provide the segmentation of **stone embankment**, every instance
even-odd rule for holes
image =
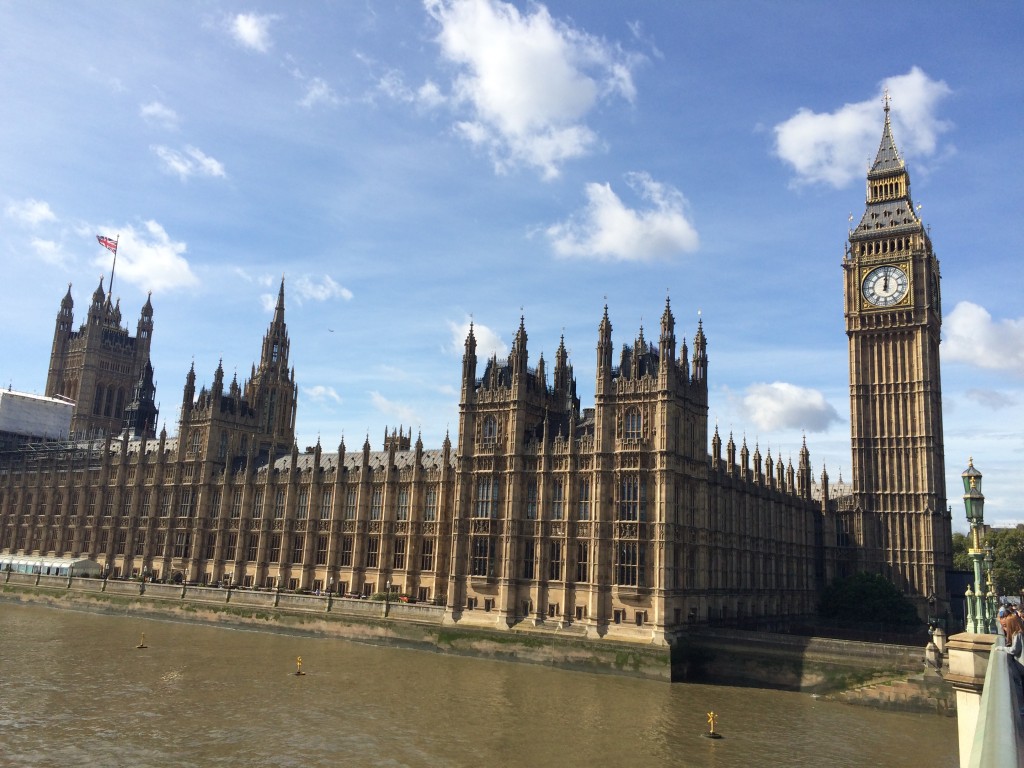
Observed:
[[[444,606],[258,590],[242,590],[110,580],[4,573],[0,581],[0,601],[41,603],[68,609],[337,638],[358,642],[546,665],[581,671],[626,675],[661,681],[690,681],[804,691],[851,703],[905,711],[953,713],[956,705],[951,687],[936,675],[921,677],[923,649],[909,647],[700,627],[676,637],[670,645],[637,637],[635,643],[588,636],[583,626],[549,626],[522,622],[514,628],[482,623],[490,613],[452,623]]]
[[[671,681],[671,650],[667,645],[639,644],[586,638],[578,628],[552,628],[531,625],[509,629],[475,623],[447,621],[444,606],[255,590],[228,590],[218,588],[82,578],[5,574],[0,580],[0,600],[49,604],[53,606],[104,613],[175,620],[288,633],[335,637],[352,641],[553,666],[591,672],[618,674],[667,681]]]

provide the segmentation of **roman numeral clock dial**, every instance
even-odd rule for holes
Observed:
[[[902,301],[908,292],[909,280],[905,271],[899,267],[891,265],[884,265],[872,269],[863,280],[862,287],[863,296],[872,305],[878,307],[891,307]]]

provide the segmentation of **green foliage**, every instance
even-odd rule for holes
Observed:
[[[820,616],[848,626],[867,625],[882,626],[896,630],[914,629],[922,623],[913,604],[885,577],[877,574],[860,573],[849,577],[835,580],[824,592],[819,609]]]
[[[962,533],[954,532],[952,536],[953,566],[955,570],[971,572],[973,569],[973,565],[968,554],[970,546],[970,537]]]
[[[993,580],[997,594],[1004,595],[1019,595],[1024,587],[1024,529],[1014,528],[999,530],[990,530],[986,538],[985,545],[993,547]]]
[[[1000,595],[1019,595],[1024,589],[1024,528],[1017,527],[1010,529],[989,529],[983,541],[983,546],[993,548],[993,580],[996,592]],[[952,538],[953,548],[953,564],[955,569],[964,571],[973,572],[974,565],[969,554],[971,543],[970,535],[954,533]]]

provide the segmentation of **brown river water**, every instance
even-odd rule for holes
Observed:
[[[67,609],[0,603],[0,766],[112,766],[189,768],[211,766],[696,766],[901,766],[953,768],[957,765],[956,721],[947,717],[890,713],[820,700],[806,694],[715,686],[663,683],[309,637],[81,612]],[[705,738],[709,710],[718,714],[719,741]],[[296,676],[296,657],[301,657],[303,676]],[[136,649],[144,634],[146,649]]]

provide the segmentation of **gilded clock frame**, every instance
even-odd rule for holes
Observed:
[[[914,284],[912,276],[911,266],[909,262],[887,260],[881,260],[877,262],[861,266],[856,287],[858,297],[861,310],[886,311],[896,309],[912,302]],[[897,302],[891,305],[881,306],[872,303],[864,296],[864,282],[869,274],[876,269],[885,266],[891,266],[900,269],[907,277],[907,290],[905,295]]]

